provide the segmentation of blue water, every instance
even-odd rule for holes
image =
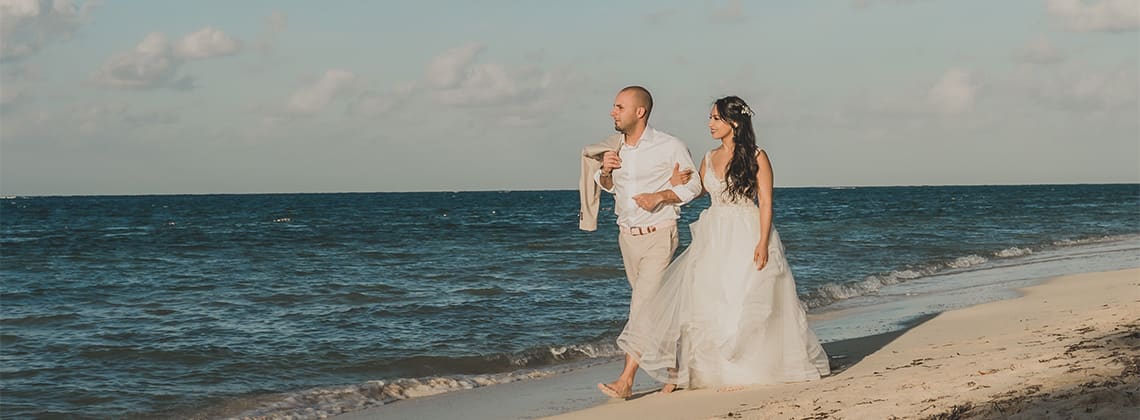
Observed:
[[[629,293],[617,245],[611,199],[604,197],[599,232],[577,231],[577,191],[502,192],[55,197],[20,197],[0,199],[0,414],[4,417],[206,417],[274,414],[275,407],[340,404],[338,390],[348,389],[377,403],[543,374],[569,362],[614,356],[613,340],[624,323]],[[1140,184],[1106,185],[830,188],[776,189],[776,219],[803,299],[815,313],[937,276],[1023,259],[1084,244],[1108,242],[1140,234]],[[683,210],[681,245],[689,243],[687,226],[709,202],[705,196]]]

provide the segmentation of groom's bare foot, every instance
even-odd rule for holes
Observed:
[[[597,384],[598,389],[605,394],[613,398],[624,399],[629,399],[632,395],[632,384],[619,380],[617,381],[606,384],[601,383]]]
[[[678,385],[674,384],[665,384],[659,392],[659,393],[664,394],[668,394],[676,390]]]

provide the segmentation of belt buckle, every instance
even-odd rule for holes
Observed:
[[[630,228],[630,232],[632,236],[640,236],[655,232],[657,228],[654,226],[644,227],[646,228],[638,227]]]

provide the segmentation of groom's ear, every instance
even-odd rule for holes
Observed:
[[[636,111],[637,113],[637,117],[640,118],[644,118],[647,113],[647,111],[645,107],[638,107]]]

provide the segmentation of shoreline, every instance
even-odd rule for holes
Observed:
[[[461,413],[465,419],[552,418],[556,419],[697,418],[925,418],[939,415],[968,417],[1078,417],[1116,418],[1140,415],[1140,268],[1041,278],[1031,286],[1016,289],[1020,296],[919,317],[896,331],[824,343],[835,372],[819,381],[752,386],[740,391],[720,393],[710,390],[682,390],[668,396],[653,393],[661,387],[641,373],[635,386],[635,397],[627,401],[607,399],[593,385],[617,375],[622,361],[612,361],[538,379],[526,380],[412,399],[334,416],[337,420],[447,418]]]
[[[469,420],[488,419],[522,419],[557,415],[592,408],[611,401],[597,390],[595,384],[617,375],[622,368],[623,360],[615,359],[546,377],[480,387],[399,401],[385,405],[337,415],[331,418],[339,420],[448,418],[463,412],[463,418]],[[850,368],[866,357],[881,349],[909,330],[931,319],[935,315],[925,315],[906,323],[900,330],[841,340],[822,344],[829,355],[833,372],[841,372]],[[636,378],[634,400],[651,396],[662,386],[641,372]]]
[[[848,369],[814,382],[753,386],[741,391],[720,393],[710,390],[697,390],[624,402],[617,401],[552,417],[556,419],[693,418],[1030,418],[1140,418],[1140,268],[1126,270],[1078,274],[1049,278],[1039,284],[1019,289],[1021,297],[944,312],[904,333],[895,340]]]

